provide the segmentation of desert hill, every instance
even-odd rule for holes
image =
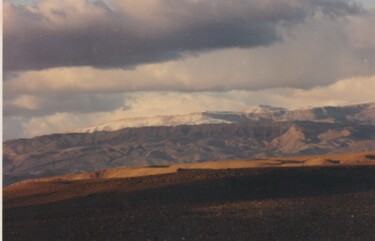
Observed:
[[[310,156],[304,156],[292,158],[275,158],[264,160],[248,161],[184,164],[167,167],[160,166],[137,168],[126,168],[79,175],[71,175],[35,180],[24,181],[4,188],[4,239],[10,240],[190,240],[373,240],[375,236],[375,164],[375,152],[364,153]]]
[[[196,170],[221,170],[236,169],[259,168],[286,168],[290,167],[337,166],[375,166],[375,152],[367,152],[363,153],[327,154],[325,155],[272,158],[253,160],[239,160],[181,164],[148,166],[140,167],[129,167],[117,168],[77,174],[71,174],[35,179],[26,180],[10,185],[4,189],[4,194],[8,194],[5,199],[9,206],[17,206],[21,205],[57,201],[90,194],[97,192],[96,184],[109,182],[112,180],[137,177],[144,177],[158,175],[171,174],[179,172],[190,172]],[[94,189],[76,190],[70,188],[71,184],[75,184],[80,185],[80,183],[94,183]],[[104,189],[99,188],[100,192],[105,191],[111,191],[112,187],[104,185]],[[34,202],[27,199],[23,199],[24,196],[37,197]],[[46,195],[46,200],[42,197]]]

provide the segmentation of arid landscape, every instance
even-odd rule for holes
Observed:
[[[169,165],[179,163],[183,163],[247,159],[262,159],[272,157],[283,157],[337,153],[360,152],[375,150],[375,103],[358,105],[333,107],[324,107],[294,111],[276,108],[269,112],[269,107],[262,111],[241,113],[229,112],[217,112],[210,115],[206,114],[203,123],[186,123],[187,116],[165,116],[164,119],[172,120],[173,125],[169,122],[156,122],[151,126],[129,127],[123,127],[133,120],[119,120],[86,130],[81,130],[71,133],[64,133],[40,136],[34,138],[9,140],[4,142],[3,168],[5,185],[26,179],[95,171],[106,169],[129,166]],[[144,122],[152,118],[143,118]],[[216,123],[222,121],[231,123]]]
[[[5,241],[288,241],[375,241],[375,0],[369,0],[53,0],[3,0],[2,5],[2,41],[3,45],[2,88],[2,131],[3,237]]]
[[[98,172],[25,181],[8,186],[4,190],[4,240],[181,240],[375,240],[375,152],[349,154],[330,155],[258,160],[188,164],[134,168],[122,168]]]
[[[278,108],[264,107],[244,113],[222,112],[201,115],[171,116],[120,120],[71,132],[4,141],[3,147],[4,189],[4,239],[9,240],[33,240],[37,241],[66,240],[283,240],[366,240],[375,240],[375,146],[374,103],[337,107],[325,107],[293,111]],[[123,125],[138,125],[140,121],[151,126],[127,127]]]

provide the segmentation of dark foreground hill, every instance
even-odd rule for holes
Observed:
[[[118,179],[56,180],[48,182],[26,182],[13,185],[4,189],[4,218],[3,222],[4,240],[36,240],[40,241],[69,240],[247,240],[375,240],[375,166],[332,166],[328,167],[314,167],[231,169],[213,170],[181,169],[176,173],[152,176]],[[56,197],[60,197],[60,201],[56,201]]]
[[[212,124],[185,126],[128,128],[116,131],[106,132],[57,134],[25,139],[6,141],[3,145],[4,155],[3,160],[4,182],[7,185],[20,180],[66,174],[99,170],[124,166],[159,165],[178,163],[261,158],[276,156],[289,156],[332,153],[361,152],[375,150],[375,125],[352,123],[324,123],[308,122],[280,122],[241,124]]]

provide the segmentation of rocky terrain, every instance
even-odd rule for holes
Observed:
[[[285,109],[265,106],[251,108],[244,112],[210,112],[181,116],[123,119],[68,133],[54,134],[26,139],[8,140],[3,143],[3,165],[4,183],[7,185],[21,180],[59,175],[92,171],[125,166],[167,165],[178,163],[201,162],[223,160],[256,159],[277,156],[289,156],[332,153],[361,152],[375,150],[375,103],[339,107],[326,107],[289,111]],[[125,126],[139,126],[137,127],[121,128]]]
[[[367,151],[375,150],[375,125],[304,122],[273,122],[271,123],[241,124],[213,124],[190,126],[129,128],[111,132],[58,134],[25,139],[12,140],[4,142],[3,149],[4,156],[3,161],[4,182],[6,185],[20,180],[72,173],[77,173],[126,166],[159,165],[178,163],[261,158],[276,156],[290,156],[297,155]]]
[[[3,235],[5,240],[128,240],[325,240],[375,240],[375,153],[368,153],[329,155],[283,159],[262,160],[264,167],[247,168],[244,162],[214,162],[202,167],[205,163],[191,164],[174,172],[157,175],[150,175],[126,178],[115,176],[106,176],[105,172],[83,176],[69,176],[21,182],[4,188]],[[119,169],[116,173],[129,172],[129,169]],[[156,166],[151,168],[158,170],[169,167]],[[303,166],[308,163],[321,166]]]

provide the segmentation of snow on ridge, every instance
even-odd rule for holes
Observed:
[[[156,126],[167,126],[190,125],[210,124],[229,123],[233,123],[227,120],[212,118],[207,116],[203,113],[191,113],[193,114],[177,115],[163,116],[143,117],[139,117],[125,118],[100,124],[85,128],[70,131],[70,133],[90,133],[98,131],[112,131],[119,130],[125,128],[147,127]]]
[[[124,118],[99,124],[89,127],[66,132],[64,133],[90,133],[98,131],[114,131],[126,128],[148,127],[155,126],[168,126],[191,125],[232,123],[237,124],[244,123],[248,123],[260,121],[302,121],[300,120],[311,121],[326,122],[345,121],[346,116],[351,119],[368,123],[375,123],[375,116],[371,110],[375,107],[375,103],[367,103],[365,104],[342,106],[336,106],[338,110],[328,112],[325,110],[329,107],[318,107],[294,110],[266,105],[262,105],[251,107],[242,112],[228,111],[209,111],[192,113],[188,114],[172,115],[145,117],[136,117]],[[355,107],[356,111],[346,111]]]
[[[279,107],[275,107],[267,105],[259,105],[257,106],[253,106],[245,110],[244,112],[248,114],[255,114],[264,113],[283,112],[288,111],[288,109]]]
[[[226,124],[235,123],[242,123],[251,121],[247,115],[252,113],[256,114],[277,112],[275,110],[286,110],[286,109],[268,106],[254,107],[253,111],[249,110],[243,112],[229,111],[211,111],[199,112],[187,114],[144,117],[134,117],[124,118],[95,125],[90,127],[73,130],[67,133],[90,133],[98,131],[114,131],[126,128],[146,127],[157,126],[167,126],[190,125],[213,124],[228,123]]]

